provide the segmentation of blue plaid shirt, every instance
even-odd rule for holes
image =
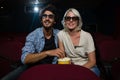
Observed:
[[[45,40],[43,32],[43,27],[39,28],[38,28],[29,34],[28,35],[26,38],[25,46],[22,48],[22,51],[21,60],[24,65],[24,61],[27,54],[36,53],[41,52],[43,49],[45,44]],[[57,40],[58,42],[57,33],[60,31],[57,29],[53,29],[53,35],[55,38],[54,37],[56,46],[57,47],[59,46],[56,44],[58,44]],[[56,64],[57,60],[57,57],[54,57],[52,64]]]

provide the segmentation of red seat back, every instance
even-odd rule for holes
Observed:
[[[18,80],[100,80],[92,71],[84,67],[79,66],[75,65],[64,65],[50,64],[46,64],[44,65],[39,65],[31,68],[27,70],[20,76]]]
[[[101,60],[106,61],[110,61],[114,60],[114,59],[119,57],[120,59],[120,42],[117,40],[111,40],[107,41],[104,41],[101,45],[100,43],[99,48]]]

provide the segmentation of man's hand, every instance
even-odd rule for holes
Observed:
[[[56,56],[60,58],[64,58],[65,56],[65,52],[58,48],[57,49],[51,50],[46,51],[45,54],[49,56]]]

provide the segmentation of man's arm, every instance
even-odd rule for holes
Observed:
[[[35,53],[27,54],[24,61],[24,64],[34,63],[39,61],[43,59],[48,56],[56,56],[60,58],[63,58],[65,56],[63,51],[59,49],[55,49],[53,50],[49,50],[38,53]]]

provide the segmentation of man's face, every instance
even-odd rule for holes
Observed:
[[[51,11],[45,11],[42,16],[42,22],[43,26],[45,29],[49,29],[49,28],[53,27],[53,26],[55,23],[55,18],[54,20],[55,16]]]

